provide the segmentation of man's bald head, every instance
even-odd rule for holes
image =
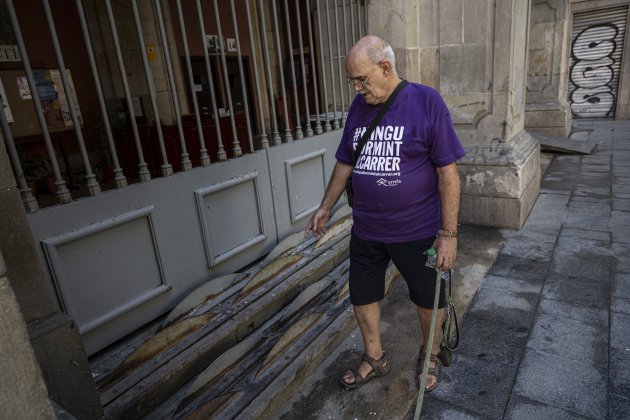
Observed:
[[[391,63],[393,68],[395,68],[395,58],[392,47],[380,37],[373,35],[368,35],[358,40],[348,53],[348,60],[356,60],[360,61],[366,58],[370,61],[369,62],[376,65],[386,60]]]

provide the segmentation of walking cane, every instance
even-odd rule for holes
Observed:
[[[424,360],[423,371],[422,371],[420,388],[415,411],[414,420],[419,420],[422,407],[426,384],[428,377],[428,372],[432,349],[438,310],[442,270],[440,269],[436,269],[436,284],[434,302],[431,322],[426,352],[428,356]],[[438,367],[436,361],[436,370]]]

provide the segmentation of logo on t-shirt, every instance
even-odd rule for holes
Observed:
[[[390,180],[389,181],[383,178],[381,178],[376,181],[376,182],[378,185],[388,187],[395,186],[401,183],[402,182],[400,179]]]

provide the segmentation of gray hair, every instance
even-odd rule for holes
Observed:
[[[378,64],[381,62],[386,60],[392,63],[392,65],[395,69],[395,56],[392,48],[387,42],[383,41],[368,47],[367,52],[368,57],[373,64]]]

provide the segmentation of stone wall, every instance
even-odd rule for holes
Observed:
[[[0,365],[0,412],[5,408],[10,409],[21,407],[25,410],[17,416],[0,416],[2,418],[47,418],[48,403],[41,402],[39,395],[47,389],[51,398],[78,418],[98,418],[103,414],[83,345],[74,322],[61,312],[53,286],[47,281],[42,270],[42,263],[37,254],[20,196],[5,147],[4,139],[0,135],[0,220],[0,253],[5,259],[0,259],[0,356],[5,358]],[[31,366],[33,352],[40,368]],[[43,415],[26,416],[29,410]],[[11,400],[5,407],[4,395]],[[39,384],[42,375],[47,385]]]
[[[571,111],[567,99],[568,72],[570,61],[571,21],[569,0],[533,0],[532,5],[529,42],[529,62],[527,76],[526,114],[525,125],[527,129],[549,135],[567,137],[571,129]]]
[[[397,62],[401,74],[411,80],[435,87],[441,94],[450,110],[455,127],[468,155],[459,162],[462,185],[462,205],[460,216],[462,222],[520,229],[538,194],[541,174],[538,169],[539,149],[537,142],[525,132],[525,89],[530,18],[530,1],[506,1],[426,0],[397,2],[373,0],[369,3],[369,32],[381,36],[391,42],[398,57]],[[393,18],[402,23],[392,26]]]
[[[8,278],[5,262],[0,251],[0,417],[7,419],[54,419],[55,417],[51,404],[47,397],[47,391],[34,355],[20,310]]]

